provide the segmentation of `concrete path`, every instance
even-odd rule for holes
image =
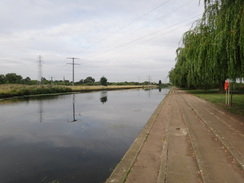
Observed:
[[[106,182],[107,183],[195,183],[199,182],[210,183],[244,183],[244,123],[243,118],[237,118],[234,116],[226,113],[209,103],[175,88],[172,88],[167,96],[161,103],[137,138]]]

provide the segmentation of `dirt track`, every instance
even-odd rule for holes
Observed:
[[[169,182],[176,183],[193,183],[197,182],[212,183],[244,183],[244,120],[228,114],[209,103],[175,88],[172,88],[170,92],[162,102],[152,116],[145,127],[107,181],[107,183],[164,183]]]

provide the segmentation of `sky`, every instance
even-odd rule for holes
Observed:
[[[164,83],[168,82],[168,72],[175,66],[176,50],[181,44],[182,35],[191,28],[193,23],[202,17],[204,8],[203,1],[195,0],[124,0],[120,1],[114,0],[0,0],[0,74],[15,73],[24,77],[29,77],[34,80],[38,78],[40,71],[39,61],[41,61],[41,75],[50,81],[52,77],[55,80],[72,80],[72,57],[76,58],[74,68],[75,82],[90,76],[99,81],[102,76],[107,78],[109,82],[120,82],[129,81],[141,82],[145,81],[156,82],[160,80]]]

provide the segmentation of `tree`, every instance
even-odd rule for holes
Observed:
[[[77,83],[82,84],[84,83],[84,80],[82,79]]]
[[[9,73],[5,75],[5,77],[6,83],[11,84],[20,84],[22,80],[22,76],[18,75],[14,73]]]
[[[95,81],[95,79],[90,76],[88,77],[84,80],[84,83],[94,83]]]
[[[4,84],[5,82],[5,76],[4,75],[0,75],[0,84]]]
[[[25,77],[27,78],[23,79],[23,84],[30,84],[31,83],[31,79],[29,77]]]
[[[224,82],[227,78],[235,80],[236,78],[240,78],[244,76],[244,7],[243,0],[221,0],[217,1],[211,0],[204,0],[205,6],[205,10],[202,19],[196,22],[192,29],[185,33],[182,40],[182,46],[177,49],[177,55],[175,68],[171,70],[169,74],[170,80],[174,85],[192,87],[201,87],[208,88],[219,84],[220,91],[223,90],[223,86]]]
[[[41,78],[41,83],[45,85],[46,84],[51,84],[51,82],[44,77]]]
[[[106,86],[107,86],[107,78],[103,76],[103,77],[100,78],[100,84]]]

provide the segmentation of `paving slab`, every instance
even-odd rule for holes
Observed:
[[[244,132],[243,123],[240,119],[226,113],[217,107],[207,102],[190,95],[183,91],[173,87],[163,101],[162,101],[137,138],[106,182],[107,183],[178,183],[201,182],[208,183],[229,182],[244,183],[243,162]]]

